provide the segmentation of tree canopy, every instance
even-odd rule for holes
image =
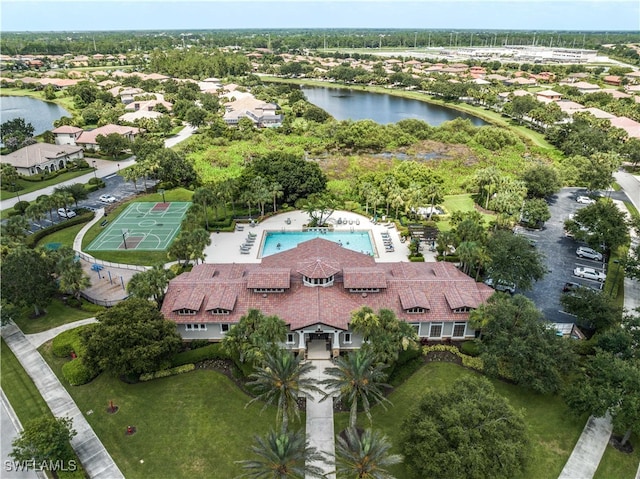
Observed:
[[[149,300],[137,298],[130,298],[97,315],[98,323],[83,332],[83,342],[86,348],[84,359],[88,366],[96,370],[102,370],[125,376],[147,373],[168,367],[171,357],[178,352],[182,343],[181,338],[177,332],[175,323],[165,320],[159,310]]]
[[[491,235],[487,243],[487,253],[489,257],[489,274],[494,281],[506,284],[515,284],[517,288],[525,290],[531,288],[534,281],[541,279],[547,272],[543,259],[543,255],[534,248],[531,248],[526,238],[514,234],[509,231],[500,230]]]
[[[401,447],[405,457],[405,462],[415,477],[441,479],[474,479],[481,478],[508,479],[519,476],[524,471],[529,459],[529,448],[528,433],[521,413],[516,411],[505,398],[499,395],[488,380],[480,377],[466,377],[456,381],[445,390],[430,392],[421,398],[418,404],[403,421],[401,428]]]
[[[24,429],[12,443],[13,449],[9,454],[15,461],[35,461],[36,467],[43,463],[62,461],[68,463],[74,460],[75,454],[70,444],[70,440],[78,433],[72,428],[72,420],[68,418],[55,418],[48,415],[29,421],[24,425]]]
[[[238,323],[233,326],[225,336],[222,342],[224,348],[241,362],[255,365],[261,363],[267,354],[274,354],[279,348],[279,343],[286,341],[287,327],[283,320],[276,316],[264,316],[259,310],[250,309],[247,314],[241,317]]]
[[[487,302],[471,313],[470,321],[473,327],[481,329],[480,351],[486,374],[496,377],[504,376],[518,384],[528,387],[538,392],[549,393],[557,392],[563,385],[564,377],[574,364],[573,353],[568,342],[556,335],[555,330],[549,328],[542,319],[542,314],[529,299],[521,295],[512,296],[495,294]]]

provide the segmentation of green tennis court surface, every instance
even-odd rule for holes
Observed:
[[[191,203],[185,202],[158,203],[153,202],[136,202],[130,204],[116,219],[109,216],[103,219],[110,221],[103,227],[105,228],[87,248],[88,251],[111,251],[136,250],[157,251],[166,250],[177,235],[180,229],[181,222]]]

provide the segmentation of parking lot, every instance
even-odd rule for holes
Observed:
[[[601,289],[602,283],[594,280],[579,278],[573,275],[574,267],[586,267],[593,268],[598,271],[605,271],[603,263],[585,258],[579,258],[576,254],[576,249],[583,244],[564,235],[564,223],[571,213],[587,206],[576,202],[576,197],[587,194],[584,189],[576,188],[563,188],[549,203],[551,218],[545,225],[544,229],[540,231],[518,228],[518,233],[534,241],[537,249],[545,255],[545,261],[549,272],[543,279],[535,283],[532,290],[524,293],[528,298],[532,299],[548,320],[554,322],[574,322],[574,317],[562,311],[560,300],[565,283],[570,282],[597,289]]]

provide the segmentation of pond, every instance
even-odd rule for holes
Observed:
[[[8,96],[2,96],[0,99],[0,124],[19,117],[24,119],[26,123],[31,123],[34,128],[34,135],[38,135],[47,130],[53,129],[53,122],[64,116],[72,116],[69,112],[57,104],[28,97]]]
[[[445,122],[458,118],[469,119],[475,126],[483,126],[489,124],[483,120],[463,112],[442,106],[405,98],[390,95],[347,89],[302,86],[301,90],[309,102],[321,108],[338,120],[357,120],[370,119],[381,124],[395,123],[405,119],[420,119],[433,126],[437,126]]]

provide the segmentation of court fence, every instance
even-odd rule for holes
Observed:
[[[76,250],[76,257],[80,258],[88,262],[101,265],[109,267],[132,270],[139,271],[146,271],[152,268],[150,267],[138,265],[125,264],[115,263],[95,258],[92,256],[81,251]]]

